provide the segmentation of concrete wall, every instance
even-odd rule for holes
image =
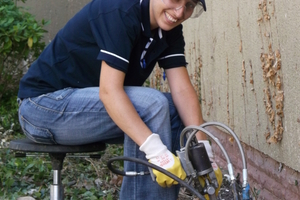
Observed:
[[[201,76],[192,76],[201,80],[201,91],[204,117],[208,120],[222,122],[233,128],[243,142],[279,161],[299,171],[300,167],[300,141],[299,86],[300,69],[298,69],[300,62],[299,53],[300,27],[296,24],[300,23],[300,1],[260,0],[249,1],[245,0],[237,1],[233,0],[221,1],[207,0],[207,11],[199,19],[189,20],[185,23],[186,53],[190,66],[190,73],[200,73]]]
[[[20,1],[17,5],[24,6],[27,10],[27,11],[31,13],[36,16],[37,20],[39,20],[39,21],[43,19],[48,20],[50,20],[50,24],[44,27],[48,32],[47,34],[46,32],[44,39],[47,45],[51,41],[59,30],[65,25],[68,20],[72,17],[85,5],[92,0],[27,0],[25,4],[24,4]]]

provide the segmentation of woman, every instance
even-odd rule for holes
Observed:
[[[158,165],[184,179],[185,173],[180,164],[179,160],[174,154],[179,147],[179,136],[184,126],[202,124],[203,120],[198,98],[189,79],[184,54],[184,39],[182,33],[182,22],[193,16],[197,17],[206,9],[204,0],[93,0],[80,11],[59,31],[54,39],[46,48],[32,65],[21,81],[18,95],[19,99],[19,118],[23,131],[29,139],[39,143],[73,145],[86,144],[98,141],[113,142],[124,141],[124,156],[147,159],[152,163]],[[173,186],[176,182],[168,177],[154,170],[157,183],[153,182],[150,176],[124,177],[120,194],[120,199],[177,199],[179,186]],[[163,93],[151,88],[141,87],[144,82],[150,74],[157,62],[165,70],[171,93]],[[138,165],[134,163],[125,163],[125,171],[148,171],[147,167]],[[196,137],[205,144],[207,151],[211,155],[211,148],[204,134],[199,132]]]

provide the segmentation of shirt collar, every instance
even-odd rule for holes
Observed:
[[[153,37],[151,33],[150,19],[149,6],[149,0],[140,0],[141,10],[142,19],[141,26],[143,33],[146,37],[152,38]],[[163,37],[163,33],[162,29],[158,28],[158,35],[161,40]]]
[[[140,1],[141,9],[142,20],[141,24],[142,30],[144,35],[150,38],[152,37],[151,32],[150,20],[149,5],[149,0],[142,0]]]

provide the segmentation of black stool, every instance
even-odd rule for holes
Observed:
[[[20,139],[16,140],[10,141],[9,148],[12,150],[20,152],[27,152],[44,153],[48,153],[51,159],[53,174],[53,184],[50,189],[50,200],[64,200],[64,193],[61,180],[61,172],[63,165],[64,158],[65,158],[67,153],[78,153],[97,152],[105,150],[106,146],[105,143],[99,142],[83,145],[76,146],[58,145],[51,145],[35,143],[28,139]],[[26,154],[17,154],[17,156],[26,156]]]

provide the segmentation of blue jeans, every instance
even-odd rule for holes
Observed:
[[[97,87],[78,89],[68,88],[51,93],[32,98],[24,99],[20,105],[19,112],[19,120],[22,128],[26,136],[33,141],[40,143],[53,144],[76,145],[92,143],[98,141],[117,143],[121,140],[124,144],[124,156],[138,158],[146,160],[144,152],[139,151],[139,146],[125,134],[118,127],[112,120],[107,113],[104,106],[99,98],[99,88]],[[164,144],[175,154],[175,151],[179,149],[179,139],[181,131],[184,127],[179,116],[169,93],[162,93],[152,88],[140,87],[125,87],[124,89],[140,116],[152,132],[159,134]],[[121,200],[149,199],[172,200],[177,198],[179,190],[179,186],[173,186],[169,188],[163,188],[153,181],[149,175],[144,176],[124,177],[121,189],[120,196]],[[124,162],[124,171],[148,171],[148,167],[131,162]]]

